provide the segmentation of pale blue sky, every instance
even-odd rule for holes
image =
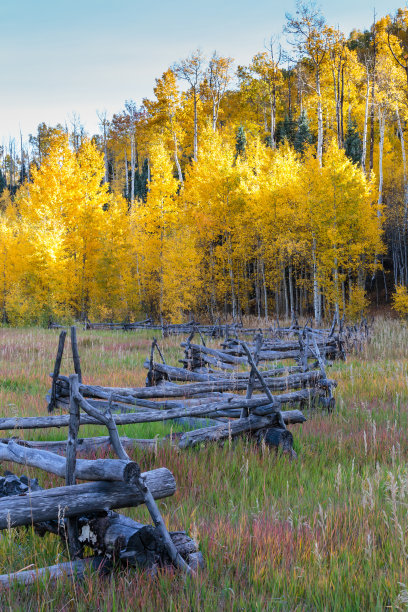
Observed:
[[[134,99],[139,104],[144,97],[151,97],[155,79],[171,64],[199,47],[208,55],[214,50],[234,58],[240,64],[248,63],[254,54],[263,49],[264,42],[272,35],[281,33],[285,20],[285,11],[295,12],[295,0],[280,3],[276,0],[167,0],[0,0],[0,73],[1,77],[0,114],[0,140],[18,135],[20,127],[25,138],[42,121],[51,124],[68,122],[74,111],[90,133],[97,131],[97,110],[111,114],[122,109],[126,99]],[[329,24],[338,26],[348,34],[353,27],[364,29],[372,22],[374,6],[378,16],[393,12],[406,3],[390,0],[344,0],[333,2],[324,0],[319,3]]]

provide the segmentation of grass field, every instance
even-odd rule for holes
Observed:
[[[244,439],[222,448],[215,445],[183,452],[165,446],[156,452],[133,451],[132,455],[145,470],[166,465],[174,474],[179,489],[174,496],[158,503],[170,530],[185,529],[198,540],[207,564],[195,579],[187,580],[169,569],[154,579],[145,573],[122,570],[109,579],[90,575],[80,584],[40,582],[29,588],[17,587],[0,594],[1,609],[22,610],[364,610],[407,609],[408,605],[408,329],[396,321],[377,319],[372,340],[362,354],[350,356],[346,363],[335,363],[329,374],[338,381],[336,412],[330,415],[319,413],[307,414],[307,423],[291,427],[299,460],[293,463]],[[0,416],[46,414],[45,396],[55,356],[58,332],[38,329],[0,329]],[[113,386],[144,386],[143,363],[150,349],[151,332],[78,332],[84,381]],[[27,529],[4,531],[0,540],[0,573],[53,564],[67,559],[65,550],[56,537],[48,535],[41,539]],[[134,437],[152,437],[170,432],[170,425],[151,424],[121,427],[121,433]],[[19,432],[28,439],[66,439],[65,430]],[[163,340],[164,352],[175,365],[180,354],[179,338]],[[63,481],[30,469],[24,472],[37,477],[44,487],[56,486]],[[149,522],[145,509],[126,510],[130,516]],[[106,434],[100,427],[81,428],[81,436]],[[68,375],[73,369],[68,358],[64,358],[62,372]],[[16,432],[2,432],[4,438]]]

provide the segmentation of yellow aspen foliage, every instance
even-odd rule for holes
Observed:
[[[108,186],[102,183],[104,168],[102,155],[90,141],[84,141],[77,154],[70,149],[67,135],[60,133],[54,137],[47,156],[39,169],[32,168],[32,181],[20,190],[16,202],[22,220],[21,239],[25,252],[26,267],[21,278],[21,294],[30,302],[34,317],[47,317],[54,313],[58,316],[70,315],[87,317],[95,295],[95,280],[109,215],[109,207],[113,197],[108,192]]]
[[[361,282],[367,272],[373,270],[372,266],[376,255],[382,251],[381,234],[381,219],[377,214],[382,211],[374,201],[373,186],[366,178],[362,170],[351,162],[333,140],[325,155],[321,169],[313,156],[309,155],[302,166],[299,188],[304,195],[303,206],[306,233],[305,238],[309,242],[308,250],[316,264],[316,274],[320,290],[325,292],[327,300],[338,308],[345,308],[342,285],[347,277]]]
[[[148,188],[146,203],[140,202],[135,205],[133,212],[134,223],[137,228],[137,235],[135,245],[135,253],[138,263],[139,284],[141,288],[141,295],[146,308],[152,310],[156,310],[156,314],[163,315],[165,307],[165,283],[164,266],[166,255],[166,240],[174,233],[174,228],[177,223],[179,182],[173,177],[173,164],[163,142],[159,141],[151,146],[150,155],[151,179]]]

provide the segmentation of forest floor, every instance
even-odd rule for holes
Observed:
[[[81,583],[41,581],[30,587],[17,586],[0,594],[0,609],[25,610],[361,610],[406,609],[408,601],[408,328],[396,320],[376,319],[372,340],[362,352],[332,366],[330,376],[338,381],[335,413],[307,412],[308,422],[291,427],[298,459],[296,463],[243,439],[221,448],[215,444],[183,452],[169,446],[152,451],[135,450],[131,455],[145,470],[165,466],[173,472],[177,483],[177,494],[158,503],[170,530],[184,529],[198,540],[207,565],[194,579],[186,579],[171,570],[160,572],[156,578],[134,570],[123,570],[105,579],[90,573]],[[46,415],[46,394],[55,357],[58,331],[35,329],[0,329],[0,416]],[[84,381],[111,386],[144,386],[146,372],[142,365],[148,354],[153,333],[78,331]],[[31,567],[43,567],[68,559],[59,538],[48,533],[43,539],[24,528],[5,531],[0,538],[0,574]],[[170,433],[169,424],[146,424],[121,427],[121,434],[141,438]],[[3,468],[38,477],[42,487],[62,485],[61,480],[34,470],[4,464]],[[65,429],[18,432],[27,439],[66,439]],[[160,341],[169,362],[177,364],[182,336]],[[149,522],[146,511],[142,507],[123,511],[142,521]],[[100,427],[83,427],[80,436],[107,435]],[[61,373],[68,374],[73,370],[71,361],[64,357]],[[2,432],[1,437],[10,437],[17,432]]]

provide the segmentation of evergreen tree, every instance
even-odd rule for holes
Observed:
[[[347,131],[346,133],[344,146],[346,154],[353,163],[357,163],[361,162],[362,152],[362,142],[360,136],[358,132],[356,122],[353,120],[349,120],[348,125]]]
[[[2,171],[0,169],[0,194],[2,194],[4,190],[7,186],[6,178]]]
[[[243,155],[245,154],[246,144],[246,136],[244,128],[241,126],[237,129],[236,134],[236,157],[238,157],[238,155]]]
[[[303,109],[297,122],[297,127],[294,139],[294,147],[297,152],[303,153],[307,145],[312,143],[312,135],[310,131],[309,124],[306,113]]]
[[[290,116],[286,115],[283,121],[278,122],[277,127],[277,142],[282,143],[286,141],[293,145],[295,137],[297,123],[293,121]]]
[[[145,157],[142,167],[138,167],[135,173],[134,184],[134,188],[135,198],[144,201],[146,201],[147,194],[148,188],[147,189],[148,173],[148,159]],[[130,200],[130,196],[126,199]],[[129,181],[130,179],[130,172],[129,174]],[[124,194],[125,198],[126,196],[125,192]]]

